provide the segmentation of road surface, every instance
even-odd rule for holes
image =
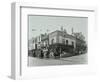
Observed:
[[[86,64],[87,62],[87,54],[83,54],[81,55],[80,55],[69,57],[57,59],[49,58],[44,58],[42,59],[34,57],[28,57],[28,66],[44,66],[57,65],[69,65],[82,64]]]

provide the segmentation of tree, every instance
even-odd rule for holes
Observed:
[[[73,33],[73,34],[76,38],[81,40],[84,41],[85,39],[84,34],[83,36],[82,32],[78,32],[80,33]]]

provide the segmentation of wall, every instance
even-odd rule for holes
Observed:
[[[11,2],[19,1],[22,2],[20,1],[29,2],[33,2],[35,4],[45,4],[49,6],[51,5],[52,6],[59,6],[57,5],[64,7],[68,6],[66,5],[79,6],[85,6],[89,7],[90,6],[97,7],[98,11],[96,12],[98,12],[96,16],[97,16],[97,21],[95,22],[99,21],[100,21],[100,0],[1,0],[0,3],[0,12],[1,10],[0,15],[0,82],[7,81],[7,82],[10,81],[14,81],[7,77],[10,76],[11,62]],[[96,36],[98,37],[94,37],[95,41],[96,41],[95,44],[91,44],[95,47],[92,49],[96,52],[95,53],[94,55],[98,55],[96,56],[97,68],[98,66],[97,70],[99,71],[98,73],[93,75],[94,74],[90,74],[84,75],[83,76],[79,74],[80,75],[72,75],[53,78],[47,79],[49,78],[39,79],[35,79],[31,81],[31,80],[29,81],[34,82],[32,81],[37,82],[67,82],[65,81],[70,82],[76,82],[74,81],[81,82],[100,82],[99,75],[100,77],[100,51],[99,53],[100,49],[99,47],[100,45],[100,23],[98,22],[98,24],[97,22],[94,30],[96,31]],[[97,27],[98,25],[98,29]]]
[[[59,36],[59,43],[62,43],[62,39],[66,40],[64,41],[68,40],[68,44],[71,45],[73,41],[75,44],[76,42],[76,41],[72,39],[68,38],[65,38],[61,36]],[[74,44],[74,46],[75,46],[75,45]]]
[[[75,39],[68,37],[70,38],[66,38],[62,36],[62,34],[57,31],[58,32],[54,32],[49,35],[49,43],[51,44],[52,43],[52,39],[54,39],[54,43],[63,43],[63,38],[66,43],[66,40],[68,40],[68,45],[72,45],[72,42],[74,42],[74,49],[76,47],[76,43]]]

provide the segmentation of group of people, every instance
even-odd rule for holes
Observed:
[[[32,55],[33,53],[33,57],[44,58],[60,58],[60,54],[61,54],[60,50],[56,48],[55,49],[43,48],[44,49],[39,49],[33,50]]]

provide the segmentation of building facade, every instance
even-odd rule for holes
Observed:
[[[75,52],[73,53],[79,53],[85,51],[86,53],[87,45],[86,47],[86,42],[85,41],[78,38],[74,35],[73,34],[69,34],[65,31],[61,30],[56,30],[56,31],[46,34],[47,33],[43,34],[42,34],[32,39],[31,42],[32,42],[31,45],[32,48],[29,49],[41,49],[46,48],[53,49],[60,48],[58,50],[67,52],[71,53]]]
[[[38,36],[33,39],[33,44],[32,42],[33,46],[33,49],[40,49],[38,48],[48,47],[49,45],[49,38],[47,34],[42,34]]]
[[[61,31],[57,30],[49,34],[49,45],[55,44],[55,43],[59,44],[72,45],[75,49],[76,47],[76,38],[71,35],[70,35],[63,31]]]

